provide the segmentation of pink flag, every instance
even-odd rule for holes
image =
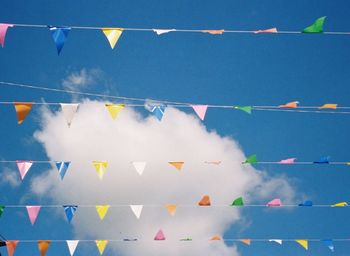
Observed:
[[[290,158],[282,160],[278,163],[281,164],[294,164],[294,163],[296,159],[297,158]]]
[[[262,33],[277,33],[277,31],[278,33],[277,28],[273,27],[275,28],[273,28],[262,30],[258,30],[254,32],[255,34]]]
[[[21,178],[23,180],[25,176],[31,167],[33,163],[31,162],[33,161],[22,161],[18,160],[16,161],[19,172],[20,172]]]
[[[15,25],[9,24],[0,24],[0,43],[2,46],[3,47],[4,47],[5,39],[8,27],[12,27]]]
[[[277,199],[274,199],[267,203],[267,206],[270,207],[274,207],[281,206],[282,204],[280,199],[276,198]]]
[[[41,207],[42,206],[26,206],[29,218],[32,225],[34,225],[35,222]]]
[[[203,121],[205,117],[208,106],[209,105],[191,105],[191,106],[194,110],[200,119]]]
[[[166,239],[164,235],[162,230],[160,229],[156,235],[154,239],[155,240],[165,240]]]

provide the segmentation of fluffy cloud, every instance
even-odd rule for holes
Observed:
[[[100,80],[103,76],[103,72],[99,69],[86,69],[84,68],[79,71],[73,72],[66,77],[62,82],[64,89],[71,90],[78,90],[91,85],[95,83]]]
[[[215,131],[208,131],[194,115],[185,113],[176,109],[168,108],[161,123],[152,116],[145,118],[135,110],[127,108],[121,112],[117,120],[112,120],[102,102],[85,101],[81,106],[69,129],[61,112],[53,113],[46,109],[42,111],[43,121],[42,127],[35,136],[42,144],[49,158],[53,160],[70,160],[72,163],[63,182],[59,179],[56,169],[34,179],[32,183],[32,190],[36,195],[49,197],[53,203],[62,204],[68,203],[93,205],[98,204],[107,204],[124,205],[110,209],[104,221],[100,221],[93,210],[81,210],[73,222],[76,237],[80,239],[111,238],[115,239],[138,238],[139,242],[130,244],[126,243],[111,243],[114,249],[124,255],[206,255],[238,255],[237,249],[222,242],[208,242],[209,238],[214,235],[221,235],[244,216],[236,209],[225,206],[236,197],[243,196],[249,200],[268,198],[276,192],[285,199],[291,199],[294,195],[293,190],[285,179],[268,177],[267,173],[256,171],[252,166],[241,164],[245,157],[237,142],[231,138],[218,135]],[[91,163],[93,160],[108,161],[108,166],[103,180],[100,181]],[[141,218],[137,221],[127,204],[145,204]],[[210,195],[213,204],[219,207],[195,207],[197,203],[204,194]],[[138,175],[131,164],[132,161],[147,161],[147,166],[142,176]],[[169,216],[163,205],[169,203],[180,204],[175,217]],[[168,239],[163,242],[153,241],[153,237],[161,227]],[[185,161],[183,171],[178,171],[167,163],[169,161]],[[222,164],[218,166],[205,164],[204,161],[222,160]],[[187,237],[193,238],[193,242],[179,242],[178,239]]]

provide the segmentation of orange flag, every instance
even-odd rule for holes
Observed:
[[[24,120],[30,111],[33,103],[29,102],[14,102],[14,106],[16,111],[18,122],[18,124],[21,124]]]
[[[251,240],[249,239],[240,239],[240,242],[245,243],[243,244],[250,245],[251,244]]]
[[[177,170],[181,170],[184,164],[184,162],[167,162],[171,165],[174,166]]]
[[[13,256],[14,253],[17,245],[20,242],[16,240],[11,240],[13,241],[6,241],[6,245],[8,253],[9,256]]]
[[[319,109],[337,109],[337,104],[324,104],[323,106],[319,107]]]
[[[169,204],[165,205],[165,207],[168,211],[171,216],[174,216],[176,212],[177,206],[178,205],[172,204]]]
[[[38,246],[40,254],[40,256],[45,256],[51,242],[50,240],[38,240]]]
[[[217,235],[214,236],[209,240],[213,241],[217,241],[221,240],[221,237]]]
[[[258,30],[254,32],[255,34],[262,33],[278,33],[277,28],[273,27],[275,28],[273,28],[262,30]]]
[[[278,106],[280,107],[278,108],[297,108],[299,103],[298,101],[293,101],[295,102],[290,102],[286,104]]]
[[[211,205],[210,198],[208,195],[204,195],[200,201],[198,203],[199,206],[209,206]]]
[[[223,29],[219,30],[203,30],[200,32],[207,33],[214,35],[222,34],[226,31]]]

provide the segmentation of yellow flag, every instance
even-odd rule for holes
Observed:
[[[294,240],[301,245],[301,246],[305,248],[305,250],[308,250],[308,241],[306,240]]]
[[[337,109],[337,104],[324,104],[323,106],[319,107],[319,109]]]
[[[343,207],[348,206],[347,202],[341,202],[339,203],[337,203],[330,206],[332,207]]]
[[[242,239],[239,241],[245,244],[248,245],[252,244],[251,243],[251,239]]]
[[[178,205],[172,204],[169,204],[165,205],[165,207],[168,211],[171,216],[174,216],[176,212],[177,206]]]
[[[97,161],[93,161],[93,164],[97,172],[100,179],[102,180],[103,177],[105,172],[106,172],[106,168],[108,163],[106,162]]]
[[[102,255],[108,242],[108,240],[96,240],[95,243],[96,241],[96,245],[101,255]]]
[[[121,28],[102,28],[102,31],[105,35],[109,42],[112,49],[114,49],[115,46],[121,35],[123,31],[123,29]]]
[[[24,120],[30,111],[33,103],[29,102],[14,102],[14,106],[16,111],[18,122],[18,124],[21,124]]]
[[[110,206],[111,205],[96,205],[96,209],[99,216],[101,220],[103,220],[108,211],[108,210]]]
[[[184,164],[184,162],[167,162],[171,165],[174,166],[177,170],[181,170]]]
[[[105,105],[109,112],[112,118],[112,119],[116,119],[117,115],[118,117],[119,112],[125,108],[125,105],[123,104],[105,104]]]

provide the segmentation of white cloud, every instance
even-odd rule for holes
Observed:
[[[219,136],[215,131],[207,131],[194,114],[188,114],[172,108],[167,108],[162,122],[158,122],[155,117],[144,118],[133,109],[125,108],[114,122],[101,102],[85,101],[81,106],[69,129],[66,124],[62,113],[52,113],[43,108],[43,127],[35,136],[42,144],[49,158],[53,160],[70,160],[72,163],[63,182],[58,178],[57,169],[35,178],[32,182],[32,191],[39,196],[49,197],[53,203],[62,204],[71,203],[78,204],[145,204],[141,217],[138,221],[128,207],[115,207],[110,209],[104,221],[100,221],[94,209],[80,209],[73,222],[75,232],[77,239],[92,238],[108,238],[112,239],[137,238],[142,241],[135,243],[110,243],[122,255],[238,255],[237,249],[222,242],[209,242],[210,237],[217,234],[222,235],[232,224],[237,223],[242,217],[239,210],[229,207],[195,207],[202,196],[206,194],[210,195],[213,205],[228,205],[235,197],[244,196],[247,200],[270,199],[271,195],[278,194],[282,199],[291,200],[294,196],[294,191],[284,178],[271,178],[266,173],[256,171],[252,166],[240,164],[246,158],[238,144],[232,138]],[[94,160],[108,161],[108,166],[103,181],[99,180],[96,172],[90,163]],[[163,205],[167,203],[180,204],[175,217],[170,217],[164,207],[152,207],[146,205]],[[139,176],[130,163],[134,161],[148,161],[143,175]],[[153,241],[153,237],[161,227],[168,241],[160,242]],[[169,161],[185,161],[183,171],[178,171],[167,163]],[[205,164],[204,161],[222,160],[222,164],[218,166]],[[193,242],[179,242],[178,239],[187,237],[194,238]],[[181,205],[194,205],[192,207],[181,207]]]
[[[94,84],[95,83],[102,77],[102,71],[98,69],[88,69],[84,68],[79,71],[75,72],[73,72],[66,77],[62,82],[64,89],[76,91]]]
[[[10,168],[4,168],[2,171],[0,182],[0,185],[9,185],[12,187],[18,187],[21,183],[18,170],[8,169]]]

